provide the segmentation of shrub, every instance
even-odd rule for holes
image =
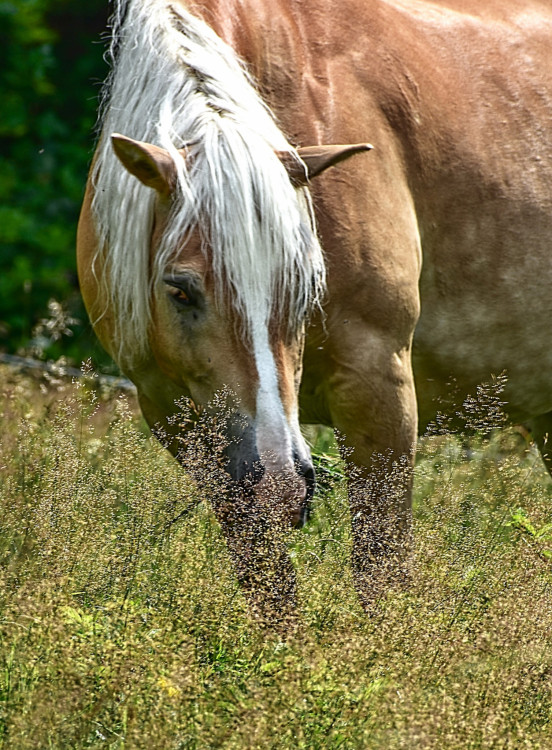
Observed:
[[[75,255],[75,230],[93,146],[93,129],[96,116],[98,83],[108,70],[102,58],[103,45],[99,43],[100,32],[105,28],[108,9],[105,0],[91,0],[78,4],[65,0],[9,0],[0,3],[0,95],[3,101],[0,135],[0,347],[13,351],[27,346],[37,321],[45,316],[49,299],[54,298],[70,308],[70,314],[83,322],[73,326],[75,336],[56,342],[46,353],[50,356],[68,355],[79,361],[92,352],[91,337],[77,289]]]

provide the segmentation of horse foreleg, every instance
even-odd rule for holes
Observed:
[[[408,564],[410,549],[411,507],[411,489],[412,471],[409,456],[404,455],[393,461],[382,457],[374,461],[370,473],[355,466],[350,467],[348,474],[348,491],[351,519],[352,541],[351,565],[356,589],[363,606],[369,609],[390,587],[404,585],[408,578]]]
[[[237,577],[252,614],[256,620],[268,626],[289,632],[290,626],[295,621],[296,600],[295,572],[287,551],[286,541],[289,536],[289,520],[282,510],[285,506],[280,496],[281,490],[277,477],[271,482],[264,481],[261,489],[256,485],[238,487],[231,484],[225,471],[213,457],[202,441],[204,436],[212,439],[210,428],[204,433],[182,432],[178,420],[167,420],[161,410],[141,392],[139,392],[140,407],[154,434],[178,459],[189,476],[195,479],[209,501],[222,530]]]
[[[341,437],[342,452],[348,465],[348,489],[351,517],[353,543],[351,560],[356,589],[364,607],[368,608],[392,585],[404,582],[407,577],[410,542],[412,475],[417,422],[416,398],[409,361],[406,356],[401,369],[398,357],[394,357],[387,372],[381,362],[373,380],[365,378],[360,382],[343,374],[340,387],[334,391],[333,412],[334,423]]]
[[[241,589],[245,596],[251,613],[256,620],[269,627],[288,631],[296,616],[296,576],[287,549],[286,542],[289,535],[289,528],[278,513],[267,512],[267,503],[259,501],[254,493],[235,493],[221,501],[212,503],[217,519],[220,523]]]

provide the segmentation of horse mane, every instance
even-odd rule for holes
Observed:
[[[94,267],[99,267],[116,324],[114,345],[120,361],[128,365],[148,352],[148,331],[151,320],[151,297],[171,260],[192,230],[199,228],[217,280],[217,301],[230,298],[250,343],[263,336],[274,313],[286,316],[285,325],[296,331],[324,290],[324,262],[316,234],[308,190],[294,188],[274,151],[294,151],[277,126],[236,54],[204,23],[179,4],[165,0],[115,0],[111,49],[112,71],[106,83],[101,114],[101,134],[92,175],[94,189],[93,210],[100,241]],[[149,255],[156,193],[129,174],[114,155],[109,136],[113,131],[168,149],[178,169],[178,184],[168,224],[151,268]],[[187,146],[190,157],[184,161],[177,150]]]

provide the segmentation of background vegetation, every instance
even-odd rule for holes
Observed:
[[[0,370],[0,748],[25,748],[270,749],[391,749],[552,748],[552,526],[550,522],[551,485],[538,455],[516,431],[498,431],[490,440],[440,434],[421,441],[415,483],[415,543],[410,587],[382,596],[369,618],[360,609],[351,583],[348,511],[341,469],[330,446],[318,459],[326,469],[312,522],[303,530],[290,533],[289,545],[297,570],[300,592],[300,623],[286,636],[263,629],[248,613],[205,493],[209,481],[194,483],[139,425],[133,401],[64,383],[41,384]]]
[[[23,350],[56,358],[63,354],[78,363],[89,356],[95,344],[77,290],[75,255],[75,229],[93,146],[99,84],[107,72],[101,35],[106,29],[109,7],[108,0],[0,0],[0,98],[2,115],[0,119],[0,350],[14,352]],[[36,329],[40,321],[62,313],[72,337],[51,335],[53,327]],[[47,305],[52,298],[60,304],[52,310]]]
[[[205,491],[211,482],[193,482],[141,427],[135,404],[112,393],[99,394],[79,384],[38,381],[0,370],[0,748],[279,749],[388,749],[552,748],[552,487],[536,452],[513,430],[467,439],[463,435],[439,434],[421,440],[415,483],[415,544],[410,587],[384,595],[369,618],[360,609],[351,582],[349,522],[343,475],[327,434],[316,436],[321,481],[313,520],[306,529],[290,533],[289,545],[300,583],[300,620],[297,629],[284,635],[265,630],[248,613]],[[93,351],[94,341],[77,293],[74,254],[75,227],[92,149],[99,83],[106,74],[101,37],[109,11],[106,0],[0,0],[0,350],[30,352],[45,357],[67,356],[78,363]],[[497,422],[493,404],[483,394],[469,404],[475,427]]]

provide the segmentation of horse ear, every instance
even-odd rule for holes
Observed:
[[[177,177],[176,168],[168,151],[155,145],[135,140],[119,134],[111,134],[111,141],[115,153],[123,165],[128,171],[145,185],[154,189],[164,195],[170,194],[176,185]]]
[[[366,143],[346,145],[324,145],[305,147],[301,147],[297,151],[301,161],[297,161],[290,152],[276,152],[287,170],[293,184],[297,186],[304,186],[308,184],[309,180],[317,176],[327,169],[345,160],[358,153],[371,150],[373,145]]]

